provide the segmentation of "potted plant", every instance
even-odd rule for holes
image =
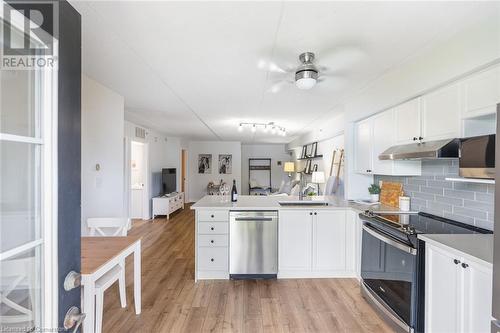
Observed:
[[[379,200],[380,190],[381,192],[380,186],[379,186],[376,184],[372,184],[368,189],[369,193],[371,197],[371,202],[378,202]]]

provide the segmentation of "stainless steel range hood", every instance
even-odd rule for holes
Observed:
[[[445,140],[431,141],[427,142],[393,146],[389,148],[379,155],[379,160],[411,160],[428,159],[451,158],[459,158],[459,139],[447,139]]]

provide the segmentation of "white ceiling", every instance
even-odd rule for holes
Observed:
[[[170,135],[202,140],[236,140],[246,142],[288,142],[305,131],[314,121],[329,112],[346,97],[425,47],[429,47],[464,24],[467,16],[488,15],[487,4],[473,2],[202,2],[143,2],[71,1],[82,15],[83,31],[83,69],[86,74],[125,96],[126,118]],[[284,66],[297,66],[299,53],[310,50],[316,53],[318,65],[328,67],[333,75],[309,91],[301,91],[290,84],[274,95],[268,90],[276,80],[292,77],[259,69],[258,64],[261,60],[271,61]],[[272,122],[287,128],[288,136],[284,137],[261,133],[237,132],[238,122]]]

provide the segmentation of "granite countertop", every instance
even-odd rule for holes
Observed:
[[[420,234],[418,238],[446,250],[454,250],[462,252],[464,256],[472,259],[479,260],[488,265],[492,265],[493,261],[493,234]]]
[[[209,196],[207,195],[191,206],[191,209],[216,209],[239,210],[264,210],[295,209],[312,209],[319,210],[352,209],[359,212],[369,209],[376,212],[399,212],[398,208],[378,204],[374,205],[366,205],[347,201],[334,196],[317,196],[304,198],[304,201],[324,201],[328,202],[328,206],[280,206],[279,201],[296,201],[300,199],[296,196],[261,196],[239,195],[237,203],[232,203],[229,196]]]

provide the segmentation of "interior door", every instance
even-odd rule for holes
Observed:
[[[80,308],[81,302],[81,296],[79,287],[66,291],[64,287],[64,281],[69,272],[73,271],[79,273],[81,264],[80,249],[81,227],[81,70],[81,16],[67,1],[59,1],[59,59],[58,82],[58,175],[58,309],[59,327],[63,327],[65,316],[70,309]]]
[[[0,37],[0,47],[5,50],[6,43],[18,39],[24,47],[19,50],[44,49],[43,41],[52,43],[53,56],[58,56],[59,65],[58,72],[49,68],[0,69],[0,295],[0,324],[3,331],[37,331],[41,328],[52,330],[63,327],[63,320],[70,306],[80,307],[80,288],[67,292],[62,289],[64,279],[70,270],[79,270],[80,264],[80,75],[80,16],[65,2],[55,2],[58,11],[51,8],[39,11],[42,16],[58,13],[60,17],[54,16],[52,22],[58,20],[61,33],[58,40],[42,30],[28,34],[23,33],[24,28],[32,25],[27,20],[33,11],[41,10],[36,5],[24,2],[10,2],[8,7],[2,0],[0,16],[3,26],[9,28],[10,33],[6,40],[4,33]],[[22,55],[20,50],[15,56]]]

